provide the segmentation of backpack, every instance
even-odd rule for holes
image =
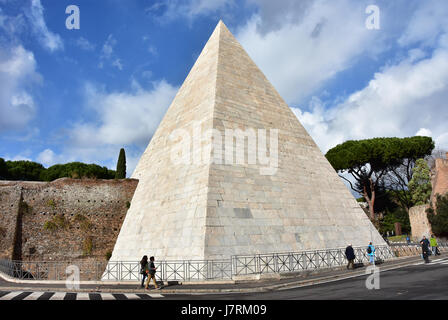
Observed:
[[[369,246],[368,245],[367,252],[369,254],[373,253],[372,252],[372,248]]]

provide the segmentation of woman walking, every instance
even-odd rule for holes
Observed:
[[[142,276],[141,288],[145,287],[144,286],[145,280],[148,275],[146,271],[148,268],[148,258],[145,254],[140,262],[140,267],[141,265],[140,272],[140,273]]]

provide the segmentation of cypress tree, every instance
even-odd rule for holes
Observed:
[[[125,152],[124,148],[121,148],[120,151],[117,163],[115,179],[125,179],[126,177],[126,159]]]

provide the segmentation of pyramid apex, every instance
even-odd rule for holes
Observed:
[[[216,27],[216,29],[220,30],[223,29],[223,28],[228,30],[227,26],[225,24],[222,20],[223,19],[220,19]]]

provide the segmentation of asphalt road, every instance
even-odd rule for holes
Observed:
[[[443,259],[426,264],[419,263],[398,269],[382,272],[380,267],[380,289],[366,289],[366,280],[369,275],[311,286],[285,290],[262,293],[236,294],[196,295],[166,295],[164,299],[186,299],[191,300],[195,299],[256,300],[342,300],[346,299],[361,300],[409,300],[414,299],[423,300],[434,299],[432,300],[448,299],[448,258]]]

